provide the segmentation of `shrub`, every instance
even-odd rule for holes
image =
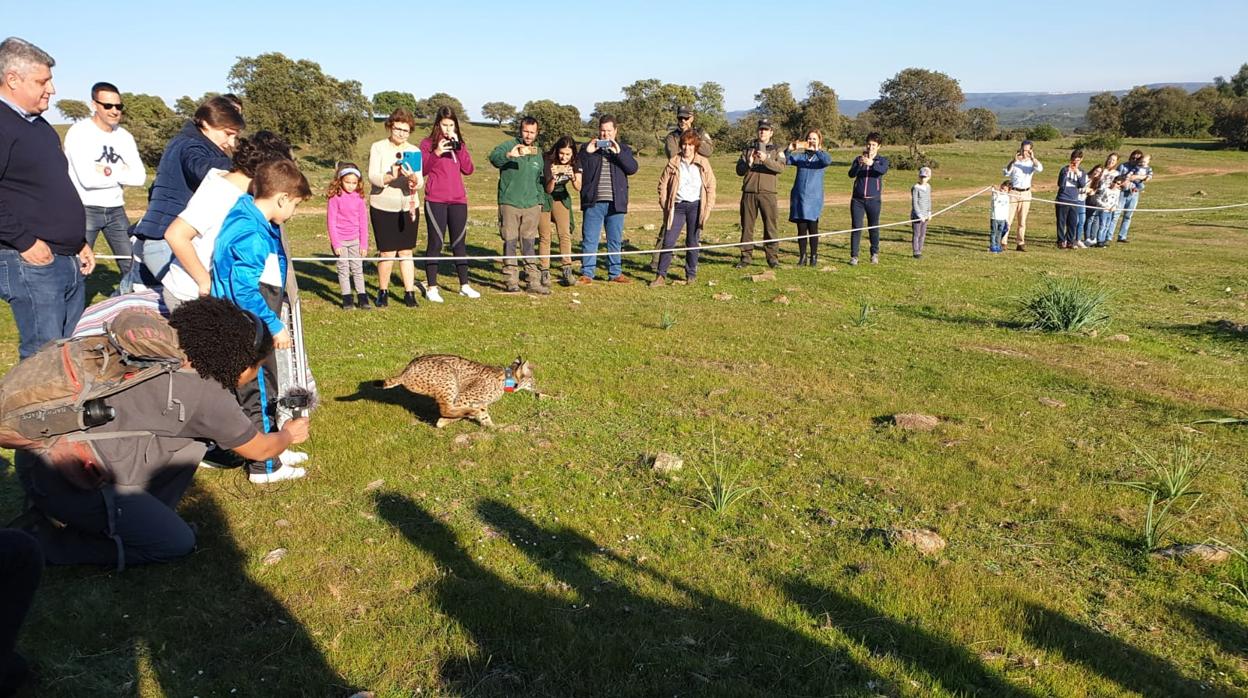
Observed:
[[[1086,151],[1115,151],[1120,148],[1123,140],[1121,134],[1107,133],[1093,133],[1085,135],[1076,141],[1073,146],[1074,149],[1083,149]]]
[[[1026,134],[1026,138],[1036,141],[1050,141],[1060,139],[1062,134],[1057,128],[1052,125],[1047,123],[1043,123],[1029,129]]]
[[[903,154],[890,159],[891,168],[902,170],[916,170],[924,166],[934,169],[938,168],[939,164],[937,160],[929,155],[921,152],[916,155],[908,154]]]
[[[1074,332],[1087,331],[1106,325],[1110,318],[1106,307],[1111,293],[1101,287],[1092,285],[1077,279],[1046,279],[1044,285],[1022,300],[1018,315],[1021,322],[1030,329],[1052,332]]]

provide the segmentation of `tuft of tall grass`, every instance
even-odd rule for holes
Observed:
[[[737,484],[739,476],[726,473],[718,461],[717,445],[714,435],[712,435],[713,463],[710,477],[705,476],[700,469],[694,468],[702,485],[702,492],[692,498],[695,503],[721,516],[734,504],[761,488],[757,486],[741,486]]]
[[[875,307],[871,305],[869,301],[864,300],[860,302],[859,308],[857,313],[853,318],[854,325],[858,327],[869,327],[874,324],[874,318],[876,311]]]
[[[1112,293],[1098,285],[1090,284],[1079,279],[1046,279],[1043,285],[1021,300],[1018,315],[1020,321],[1029,329],[1051,332],[1084,332],[1104,326],[1109,323],[1108,302]]]
[[[1166,453],[1159,455],[1136,447],[1136,452],[1142,462],[1153,473],[1153,480],[1115,482],[1111,484],[1136,490],[1148,496],[1141,536],[1147,550],[1156,549],[1175,527],[1192,512],[1204,497],[1204,493],[1194,489],[1195,480],[1211,460],[1209,454],[1200,455],[1195,453],[1188,443],[1180,443]]]

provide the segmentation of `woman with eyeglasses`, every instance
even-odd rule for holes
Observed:
[[[232,165],[231,157],[239,134],[245,127],[244,119],[236,103],[225,96],[218,96],[205,101],[196,111],[191,121],[166,145],[150,190],[147,211],[135,227],[134,257],[143,263],[132,266],[129,275],[122,283],[123,292],[138,282],[150,287],[159,286],[173,258],[173,252],[164,238],[167,228],[183,210],[211,169],[229,170]]]
[[[404,153],[419,152],[419,147],[408,141],[416,120],[405,108],[398,108],[386,119],[385,126],[388,137],[371,145],[368,168],[368,178],[371,185],[371,193],[369,198],[370,218],[379,255],[384,258],[400,257],[400,273],[404,288],[404,302],[409,308],[418,305],[415,292],[415,266],[410,258],[417,241],[420,206],[417,192],[425,182],[419,165],[413,168],[409,162],[404,163]],[[394,260],[378,262],[378,286],[377,307],[388,306],[388,291]]]

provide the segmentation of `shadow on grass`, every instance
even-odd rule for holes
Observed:
[[[1026,330],[1026,325],[1019,321],[1011,319],[998,319],[943,312],[929,305],[899,305],[894,309],[900,314],[919,319],[930,320],[953,324],[1015,330]]]
[[[1248,654],[1248,627],[1190,604],[1174,608],[1197,629],[1225,652],[1236,657],[1243,657]]]
[[[434,424],[440,416],[440,410],[435,400],[431,397],[413,393],[400,386],[387,389],[380,387],[379,381],[361,381],[356,392],[350,395],[334,397],[337,402],[352,402],[364,400],[385,404],[398,405],[409,411],[413,417],[429,424]]]
[[[947,691],[956,695],[976,695],[1023,698],[1038,695],[1010,683],[1006,678],[984,664],[968,650],[919,627],[891,617],[876,608],[835,590],[818,587],[801,580],[792,580],[786,583],[786,593],[812,617],[825,619],[826,624],[834,626],[875,655],[890,655],[929,675]]]
[[[1204,323],[1186,324],[1152,325],[1151,328],[1176,333],[1190,338],[1205,339],[1210,339],[1220,342],[1232,343],[1240,347],[1248,348],[1248,324],[1241,324],[1225,319],[1203,321]]]
[[[470,635],[477,653],[445,659],[440,672],[449,689],[483,695],[776,695],[795,696],[897,692],[887,681],[839,649],[815,641],[787,627],[618,556],[567,527],[543,528],[502,502],[484,501],[476,509],[483,523],[506,538],[554,581],[542,588],[518,586],[500,577],[459,545],[455,532],[415,502],[398,494],[377,493],[377,512],[445,571],[434,592],[436,605]],[[644,596],[628,588],[620,577],[661,588]],[[680,596],[680,601],[658,601],[656,596]]]
[[[1183,227],[1206,228],[1216,228],[1238,230],[1248,230],[1248,225],[1234,225],[1227,223],[1201,222],[1185,222]]]
[[[121,279],[115,260],[100,260],[91,274],[85,278],[85,305],[89,306],[110,296],[117,290]]]
[[[198,548],[190,557],[175,563],[133,568],[120,574],[91,568],[48,568],[35,611],[23,631],[24,647],[41,665],[40,675],[28,695],[140,696],[155,690],[163,695],[348,695],[355,689],[326,661],[308,630],[271,593],[248,577],[246,553],[235,543],[223,513],[210,498],[201,493],[185,501],[180,513],[198,527]],[[140,682],[141,669],[148,677]]]
[[[1033,645],[1061,655],[1064,660],[1072,664],[1080,665],[1114,683],[1124,690],[1151,696],[1229,696],[1234,695],[1220,687],[1207,686],[1183,676],[1179,669],[1168,661],[1138,649],[1116,638],[1078,623],[1061,612],[1031,603],[1026,603],[1026,626],[1023,630],[1024,637]]]

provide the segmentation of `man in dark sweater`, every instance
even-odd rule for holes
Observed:
[[[0,294],[12,309],[19,335],[19,357],[26,358],[48,341],[70,336],[86,304],[83,277],[94,269],[94,254],[84,241],[85,215],[82,203],[68,175],[68,165],[56,131],[39,115],[48,109],[50,97],[55,93],[51,70],[55,62],[46,52],[20,38],[10,37],[0,43],[0,255]]]
[[[575,283],[586,286],[594,281],[600,237],[605,227],[607,252],[608,282],[625,284],[631,282],[622,272],[622,248],[624,219],[627,212],[629,191],[627,179],[638,171],[638,164],[629,146],[618,141],[615,117],[604,114],[599,120],[598,138],[590,141],[583,146],[576,157],[583,175],[583,184],[580,192],[581,208],[583,212],[582,275]]]
[[[736,173],[743,178],[740,206],[741,238],[740,260],[733,267],[740,269],[750,265],[754,247],[752,243],[755,221],[761,215],[765,242],[764,248],[767,264],[773,268],[778,266],[778,243],[772,242],[777,236],[777,177],[786,164],[782,146],[771,142],[773,128],[770,120],[765,118],[758,121],[757,139],[746,148],[737,162]]]

